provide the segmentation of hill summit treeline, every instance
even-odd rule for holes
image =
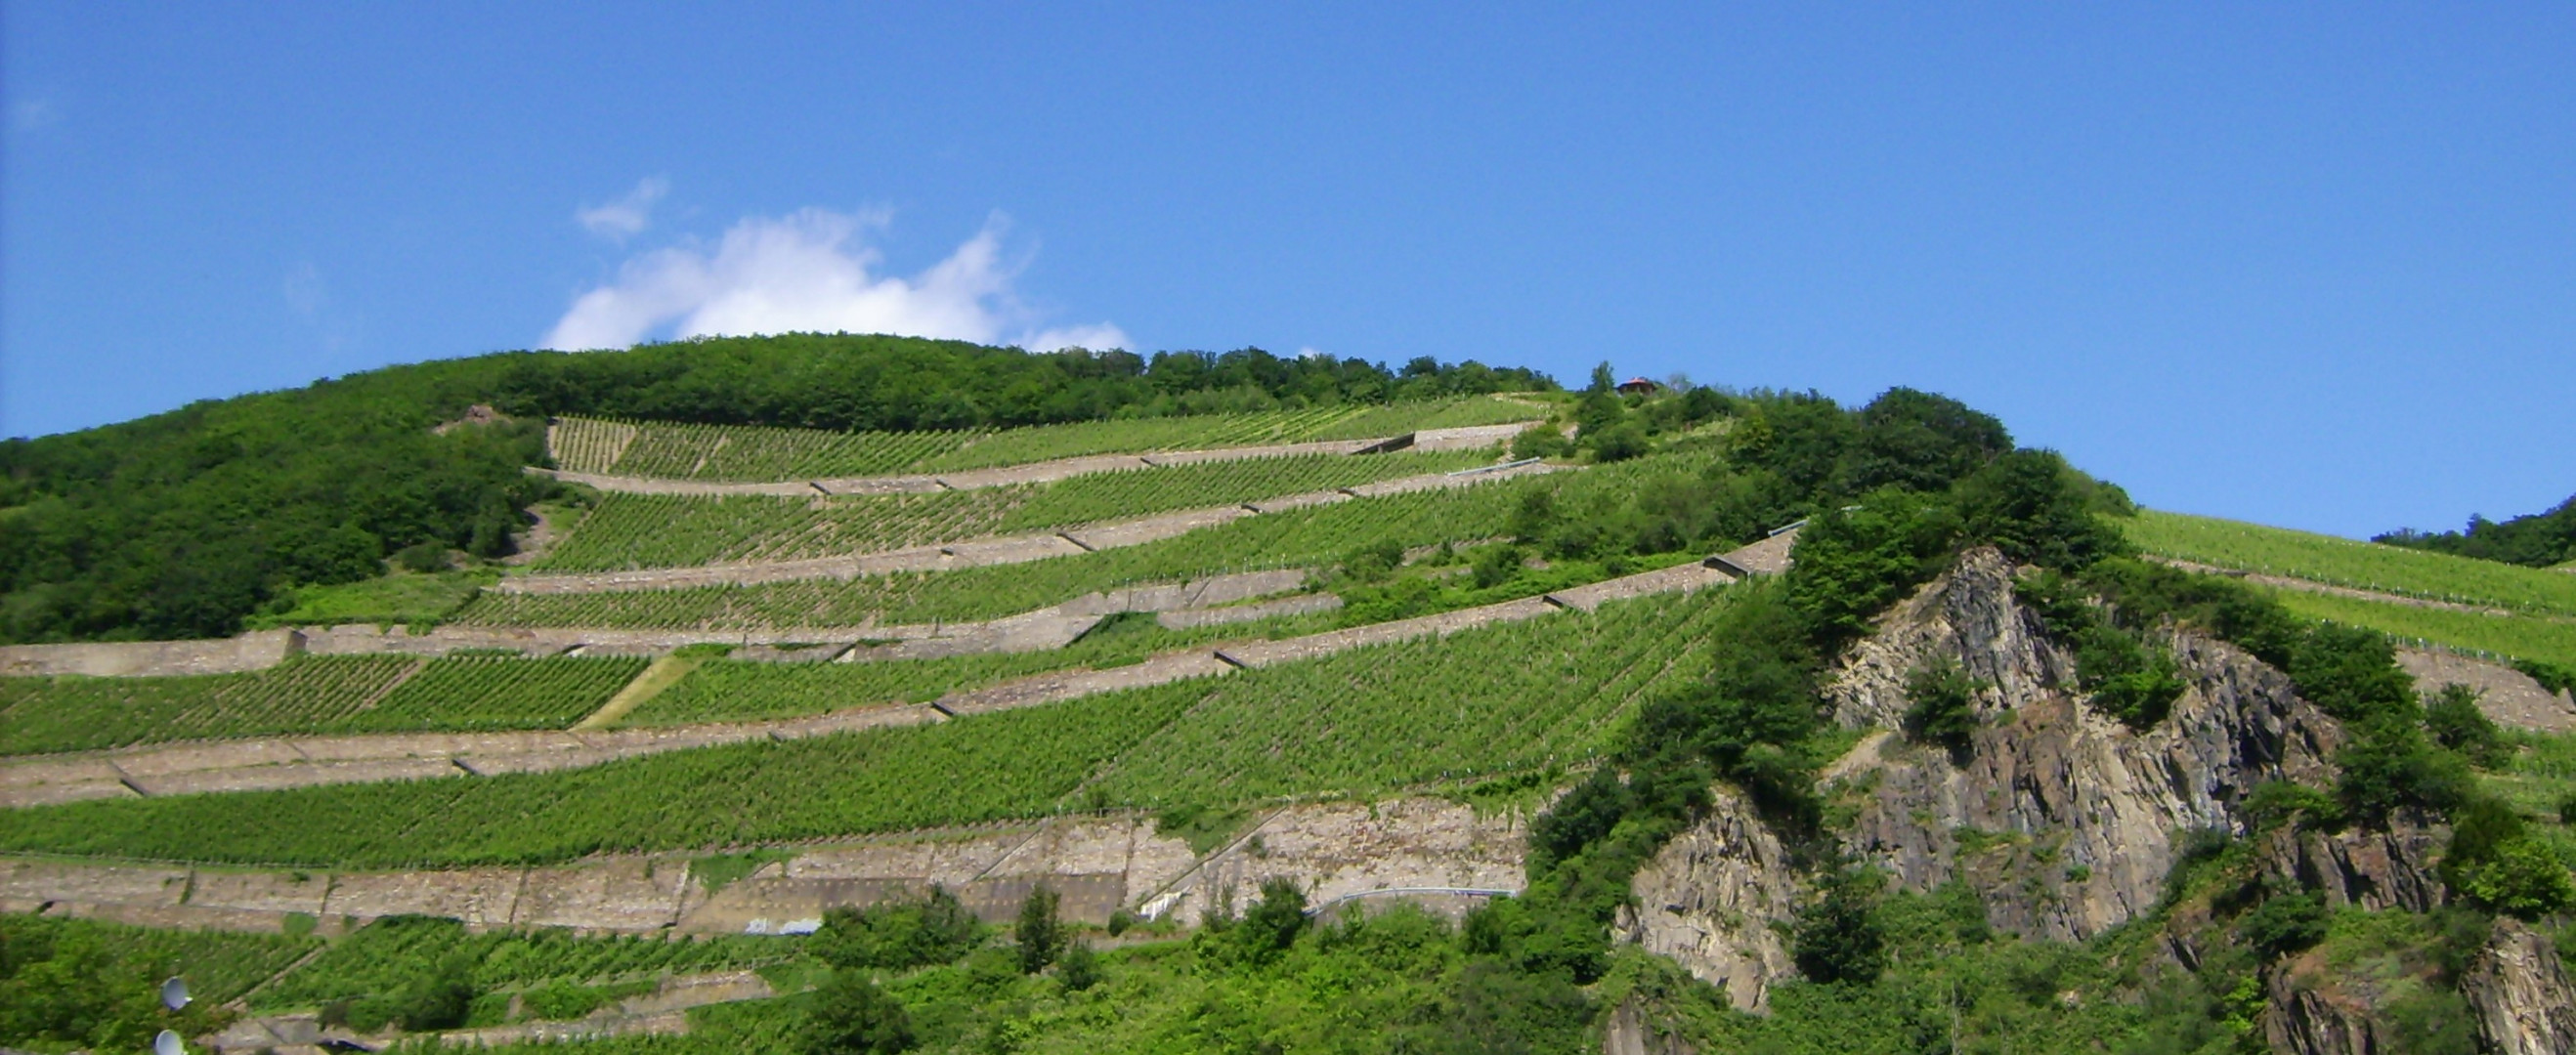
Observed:
[[[0,642],[224,636],[295,585],[353,582],[380,574],[387,554],[430,542],[495,557],[507,553],[530,505],[555,485],[521,470],[545,462],[544,418],[561,413],[703,423],[896,430],[1018,426],[1104,418],[1253,410],[1557,387],[1535,371],[1417,358],[1397,369],[1356,359],[1276,356],[1254,347],[1225,353],[1027,352],[948,341],[851,334],[691,340],[618,352],[516,352],[379,369],[288,390],[198,403],[135,421],[46,437],[0,441]],[[506,419],[477,427],[438,429],[481,403]]]

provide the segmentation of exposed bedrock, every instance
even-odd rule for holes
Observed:
[[[2075,684],[2073,657],[2044,637],[2039,621],[2013,597],[2014,568],[1996,551],[1981,548],[1880,618],[1874,633],[1845,653],[1825,693],[1837,722],[1873,733],[1826,771],[1826,793],[1852,812],[1844,846],[1887,871],[1896,888],[1923,892],[1960,878],[1983,896],[1992,925],[2029,938],[2081,942],[2153,909],[2193,829],[2247,833],[2239,805],[2255,786],[2275,779],[2327,787],[2343,733],[2338,723],[2298,697],[2288,677],[2231,645],[2185,629],[2161,633],[2187,687],[2166,718],[2142,733],[2091,709]],[[1746,1009],[1762,1008],[1771,983],[1793,970],[1776,926],[1793,916],[1801,887],[1776,838],[1731,794],[1720,794],[1715,808],[1667,846],[1635,879],[1637,907],[1619,920],[1620,937],[1670,956]],[[2428,866],[2443,837],[2439,828],[2402,820],[2390,830],[2267,834],[2262,867],[2274,876],[2320,892],[2334,906],[2422,909],[2438,902],[2440,885]],[[1982,683],[1974,704],[1980,725],[1961,753],[1909,743],[1900,732],[1911,673],[1945,658]],[[2310,1015],[2326,1034],[2338,1027]]]
[[[2502,1055],[2559,1055],[2576,1051],[2576,991],[2551,940],[2519,920],[2499,918],[2489,940],[2472,961],[2460,982],[2487,1050]]]
[[[1855,649],[1829,691],[1838,718],[1850,726],[1893,726],[1902,718],[1907,674],[1945,657],[1988,685],[1976,702],[1981,725],[1961,759],[1944,751],[1883,740],[1875,766],[1855,767],[1842,775],[1859,811],[1847,845],[1888,868],[1899,887],[1924,891],[1958,875],[1985,894],[1994,925],[2029,937],[2081,941],[2126,921],[2157,903],[2185,832],[2196,829],[2244,830],[2235,807],[2255,785],[2280,778],[2321,785],[2332,776],[2328,759],[2342,735],[2337,723],[2297,697],[2287,677],[2227,644],[2184,630],[2164,636],[2188,687],[2167,718],[2142,733],[2085,706],[2074,686],[2072,658],[2042,637],[2037,619],[2013,599],[2011,567],[1995,551],[1984,548],[1887,615],[1876,635]]]
[[[1736,792],[1720,785],[1709,813],[1668,843],[1633,879],[1635,906],[1621,909],[1613,929],[1620,939],[1674,959],[1702,979],[1724,990],[1735,1007],[1751,1010],[1766,1008],[1770,981],[1795,973],[1789,950],[1774,923],[1790,918],[1799,900],[1798,877],[1781,842]]]

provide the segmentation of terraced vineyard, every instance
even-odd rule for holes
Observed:
[[[147,742],[325,732],[560,728],[596,708],[645,667],[644,659],[457,657],[426,660],[395,655],[301,657],[258,673],[138,678],[0,677],[0,754],[26,754],[107,748]]]
[[[472,961],[471,984],[506,1003],[512,991],[552,983],[592,984],[651,978],[659,973],[684,974],[756,968],[791,960],[799,953],[798,942],[746,936],[681,937],[637,936],[583,937],[561,929],[505,929],[472,933],[458,921],[421,917],[389,917],[372,923],[331,945],[328,951],[258,993],[253,1008],[263,1011],[304,1008],[399,993],[410,980],[431,973],[439,963],[459,957]],[[498,1018],[481,1007],[477,1018]]]
[[[2498,615],[2361,599],[2293,590],[2276,590],[2271,593],[2282,605],[2299,614],[2379,631],[2407,643],[2427,644],[2488,654],[2505,659],[2533,660],[2576,667],[2576,621],[2517,615]]]
[[[1130,470],[1079,477],[1054,483],[923,494],[824,497],[605,495],[573,534],[533,567],[551,571],[609,571],[735,561],[786,560],[883,551],[1002,533],[1037,531],[1471,468],[1491,460],[1476,451],[1360,457],[1319,455]]]
[[[559,861],[593,853],[753,844],[1039,816],[1067,808],[1086,784],[1103,790],[1081,804],[1143,804],[1189,794],[1249,798],[1322,782],[1357,795],[1430,780],[1582,760],[1644,690],[1693,669],[1688,646],[1725,591],[1680,599],[1646,599],[1514,625],[1459,632],[1418,652],[1377,650],[954,720],[939,724],[706,748],[553,773],[87,803],[19,810],[0,834],[0,850],[324,867],[378,868]]]
[[[160,978],[185,975],[194,998],[210,1006],[232,1001],[324,944],[319,937],[178,930],[132,926],[111,922],[9,913],[0,915],[0,945],[23,957],[43,945],[65,942],[94,949],[119,977],[142,979],[144,993]]]
[[[327,727],[350,716],[418,665],[418,659],[397,656],[304,657],[255,674],[134,678],[0,677],[0,753],[21,754],[116,747],[139,742],[304,731]]]
[[[1097,632],[1061,649],[1030,653],[979,654],[929,659],[839,663],[786,663],[716,660],[701,665],[678,684],[651,699],[626,718],[625,725],[654,725],[788,718],[874,704],[927,703],[950,691],[982,687],[1029,675],[1082,668],[1100,669],[1135,663],[1157,653],[1216,642],[1285,637],[1330,629],[1331,614],[1285,617],[1177,631],[1161,629],[1144,616],[1141,630]]]
[[[836,626],[993,619],[1052,605],[1086,594],[1138,583],[1172,581],[1237,571],[1324,566],[1362,544],[1385,541],[1420,547],[1506,535],[1511,514],[1532,489],[1548,489],[1570,504],[1633,486],[1642,475],[1697,471],[1707,456],[1678,455],[1647,458],[1568,474],[1366,499],[1255,516],[1149,543],[1012,565],[834,580],[579,594],[483,594],[456,613],[456,621],[473,625],[715,629]]]
[[[1396,787],[1577,763],[1596,755],[1634,704],[1658,687],[1705,672],[1708,656],[1690,646],[1702,638],[1728,597],[1724,590],[1654,597],[1610,605],[1591,617],[1558,616],[1346,652],[1324,659],[1269,668],[1219,682],[1201,704],[1125,753],[1099,784],[1112,801],[1142,805],[1239,802],[1293,794],[1370,794]]]
[[[447,730],[492,730],[566,727],[600,707],[650,664],[641,657],[561,657],[542,659],[489,656],[461,656],[433,660],[371,708],[336,724],[336,728],[351,731],[428,729]]]
[[[2576,575],[2227,520],[2143,510],[2136,518],[2120,523],[2124,531],[2147,553],[2211,565],[2432,600],[2563,617],[2576,617]]]
[[[963,471],[1077,456],[1384,437],[1422,429],[1508,423],[1545,417],[1545,411],[1517,401],[1470,397],[1381,406],[1355,405],[1261,413],[1125,419],[991,431],[881,433],[661,423],[633,423],[566,417],[555,426],[554,449],[561,468],[577,472],[715,481],[765,481]]]

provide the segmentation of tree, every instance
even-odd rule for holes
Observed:
[[[1885,937],[1871,910],[1883,877],[1874,869],[1854,866],[1825,878],[1821,897],[1798,912],[1792,930],[1792,955],[1803,975],[1815,982],[1867,984],[1875,981],[1886,965]]]
[[[1060,896],[1048,885],[1041,883],[1032,890],[1023,902],[1014,931],[1020,967],[1024,974],[1038,974],[1055,961],[1062,951],[1066,940],[1058,915]]]
[[[908,1012],[897,999],[881,990],[868,976],[854,969],[836,969],[812,994],[801,1046],[808,1055],[889,1055],[911,1049],[917,1042]]]
[[[1102,981],[1102,972],[1097,955],[1087,941],[1075,941],[1068,946],[1058,963],[1059,980],[1066,991],[1077,992],[1088,990]]]

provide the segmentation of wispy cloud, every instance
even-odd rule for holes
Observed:
[[[8,123],[11,130],[18,132],[32,132],[57,124],[61,119],[60,110],[49,95],[13,102],[8,108]]]
[[[582,207],[575,212],[575,220],[591,233],[621,242],[645,230],[650,225],[652,207],[669,192],[669,184],[666,178],[656,176],[643,179],[625,196],[605,204]]]
[[[293,265],[282,278],[280,291],[287,308],[296,321],[312,335],[324,352],[335,355],[348,349],[357,339],[361,319],[336,303],[320,270],[309,260]]]
[[[763,334],[800,331],[878,333],[1016,344],[1037,352],[1078,345],[1098,349],[1128,347],[1129,336],[1109,322],[1040,328],[1038,315],[1015,297],[1011,284],[1027,259],[1006,260],[1002,244],[1003,220],[998,216],[939,263],[911,278],[877,274],[883,259],[863,236],[888,221],[884,213],[854,214],[809,208],[783,217],[740,220],[712,246],[684,245],[642,253],[623,264],[616,280],[580,295],[546,338],[544,347],[569,350],[625,347],[649,338]]]

